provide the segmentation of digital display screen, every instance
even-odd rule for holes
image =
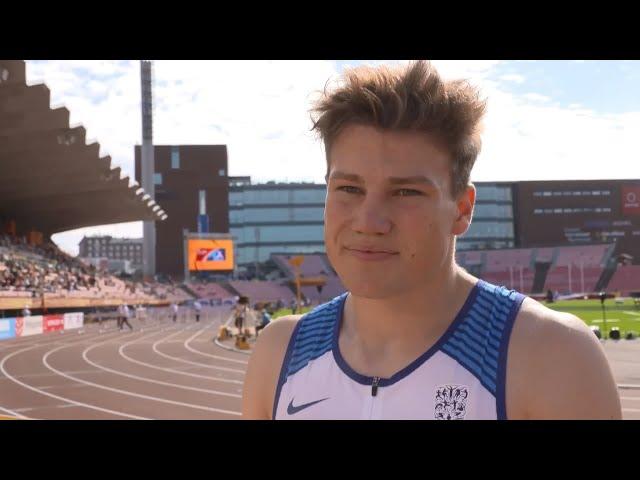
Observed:
[[[234,256],[233,241],[230,239],[188,239],[188,267],[190,271],[231,271],[234,267]]]

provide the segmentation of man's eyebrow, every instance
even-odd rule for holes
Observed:
[[[418,184],[422,184],[433,187],[437,188],[437,184],[432,180],[426,176],[418,175],[419,176],[401,177],[389,177],[388,180],[389,183],[395,185]]]
[[[437,184],[428,177],[421,175],[405,177],[388,177],[387,182],[393,185],[421,184],[432,187],[438,188]],[[343,180],[352,181],[358,183],[365,183],[362,177],[356,174],[348,173],[340,171],[333,171],[329,177],[330,180]]]
[[[352,181],[358,183],[364,183],[363,178],[357,174],[353,174],[340,171],[333,171],[329,177],[329,180],[343,180]]]

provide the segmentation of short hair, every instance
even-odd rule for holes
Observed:
[[[431,134],[447,148],[451,157],[451,193],[455,197],[462,193],[468,185],[472,168],[481,149],[481,122],[486,109],[486,100],[481,99],[479,91],[465,80],[444,81],[429,61],[415,61],[404,67],[359,67],[347,70],[342,78],[342,83],[330,93],[326,87],[312,109],[313,130],[318,132],[325,145],[327,160],[327,174],[329,170],[329,152],[334,141],[345,126],[355,124],[372,126],[383,129]]]

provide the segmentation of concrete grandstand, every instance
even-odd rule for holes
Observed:
[[[120,168],[112,168],[110,156],[100,157],[100,145],[96,142],[87,144],[83,126],[69,126],[69,111],[64,107],[50,108],[50,91],[45,84],[27,84],[25,61],[0,59],[0,312],[28,308],[64,309],[116,305],[122,303],[165,303],[173,299],[191,298],[187,293],[169,286],[126,282],[101,272],[60,251],[50,238],[53,234],[77,228],[141,220],[163,221],[168,216],[137,184],[122,174]]]

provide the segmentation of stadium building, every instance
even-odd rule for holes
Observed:
[[[228,207],[229,195],[229,186],[227,172],[227,149],[225,145],[154,145],[155,171],[154,175],[155,193],[155,200],[162,204],[169,218],[161,223],[156,223],[156,271],[159,276],[168,276],[174,278],[182,278],[184,269],[183,240],[183,231],[207,233],[229,233]],[[138,144],[135,148],[135,175],[139,182],[141,177],[141,148]]]
[[[262,184],[252,184],[249,177],[231,177],[230,181],[229,194],[229,209],[230,231],[236,241],[237,265],[244,265],[269,260],[271,253],[301,253],[324,252],[323,217],[326,188],[325,184],[285,183],[270,182]]]

